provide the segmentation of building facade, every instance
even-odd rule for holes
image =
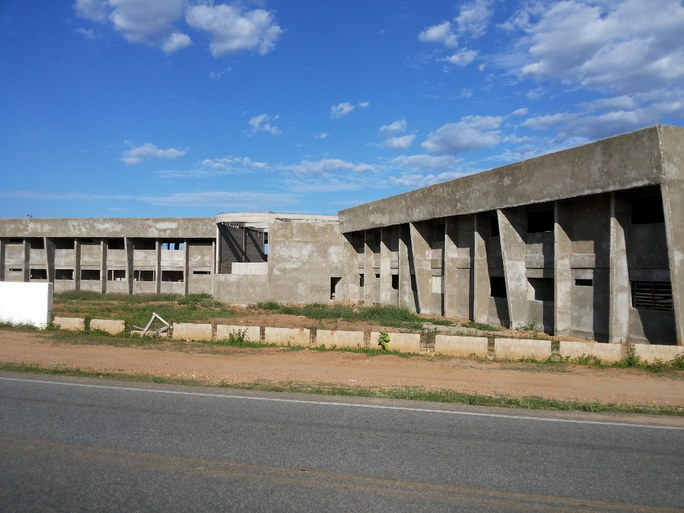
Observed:
[[[332,301],[403,306],[414,311],[514,327],[536,325],[553,334],[606,341],[684,345],[684,128],[657,126],[402,194],[341,211],[339,217],[274,214],[223,214],[207,219],[14,219],[0,220],[0,281],[53,281],[56,290],[92,290],[105,293],[208,293],[225,302],[246,303],[265,301],[308,303]]]

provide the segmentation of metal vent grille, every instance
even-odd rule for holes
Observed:
[[[672,287],[670,282],[648,281],[634,281],[632,284],[632,303],[634,308],[641,309],[667,311],[673,311]]]

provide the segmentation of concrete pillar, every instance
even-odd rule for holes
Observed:
[[[416,303],[415,294],[412,287],[411,273],[412,269],[411,244],[410,229],[408,224],[401,225],[398,250],[399,254],[399,306],[406,308],[412,312],[416,312]]]
[[[106,239],[102,239],[101,242],[100,269],[101,293],[106,293],[107,283],[107,266],[108,246],[108,242]]]
[[[458,278],[458,219],[452,217],[445,220],[445,238],[443,254],[443,287],[444,315],[448,317],[458,317],[458,294],[465,288],[469,288],[469,283],[459,283]]]
[[[23,239],[23,254],[24,258],[23,269],[23,281],[27,283],[30,279],[30,243],[27,239]]]
[[[155,240],[155,286],[156,294],[160,294],[161,290],[161,244],[159,240]]]
[[[184,291],[184,295],[187,295],[189,291],[190,267],[189,262],[189,247],[188,243],[189,243],[188,239],[183,240],[184,250],[184,262],[183,273]]]
[[[134,274],[134,245],[132,240],[128,237],[124,237],[124,243],[126,254],[126,277],[129,295],[133,294]]]
[[[53,239],[47,237],[43,237],[43,240],[45,251],[47,279],[48,283],[54,283],[55,279],[55,243]]]
[[[661,190],[669,261],[670,277],[673,299],[673,305],[676,331],[677,345],[684,346],[684,179],[662,183]]]
[[[412,251],[410,255],[413,261],[413,270],[415,277],[415,281],[417,301],[416,310],[419,313],[432,313],[430,306],[431,306],[432,285],[431,250],[428,240],[429,235],[424,234],[425,227],[415,223],[409,223],[409,227]]]
[[[80,291],[81,277],[81,243],[79,239],[75,239],[74,244],[74,253],[75,257],[74,268],[74,290]]]
[[[5,281],[6,256],[6,243],[4,239],[0,239],[0,281]]]
[[[480,214],[475,214],[473,235],[474,236],[471,266],[473,277],[473,286],[472,321],[483,323],[488,323],[488,317],[490,289],[488,263],[485,240],[489,233],[489,227],[490,219]]]
[[[618,193],[612,192],[611,197],[610,240],[610,267],[609,280],[610,284],[609,313],[609,343],[627,343],[629,332],[629,314],[631,303],[631,291],[629,279],[628,264],[626,248],[625,227],[628,220],[628,209],[626,203],[619,198]]]
[[[571,211],[562,203],[557,201],[554,205],[554,214],[555,218],[554,229],[554,335],[559,336],[569,336],[572,325],[572,305],[571,301],[572,293],[572,274],[571,263],[572,243],[568,234],[571,218]]]
[[[390,249],[391,245],[392,227],[381,228],[380,259],[380,281],[379,285],[380,289],[379,300],[381,304],[386,305],[392,304],[391,269],[391,254]]]
[[[510,322],[510,326],[514,328],[527,322],[527,283],[525,258],[526,254],[526,243],[522,235],[525,231],[523,217],[524,213],[511,210],[499,210],[497,212],[497,218],[499,227],[501,248],[505,279],[507,300]]]

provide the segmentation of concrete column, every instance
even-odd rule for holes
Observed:
[[[45,250],[47,281],[50,283],[54,283],[55,279],[55,243],[53,239],[47,237],[43,237],[43,241]]]
[[[108,241],[102,238],[101,243],[100,267],[101,273],[101,293],[105,293],[107,288],[107,267],[108,245]]]
[[[673,304],[677,341],[677,345],[684,346],[684,180],[666,182],[661,185],[661,189],[669,262],[670,276],[673,298]]]
[[[386,305],[392,304],[391,269],[391,255],[390,251],[392,232],[392,227],[381,228],[380,259],[380,289],[379,300],[381,304]]]
[[[571,301],[572,293],[572,274],[571,263],[572,243],[568,234],[571,212],[562,203],[557,201],[554,206],[555,221],[554,226],[554,335],[559,336],[569,336],[572,325],[572,305]]]
[[[421,230],[420,225],[413,223],[409,223],[411,246],[412,251],[410,255],[413,260],[413,269],[415,276],[415,281],[417,297],[416,311],[419,313],[432,313],[431,308],[432,283],[431,254],[431,249],[426,236]]]
[[[468,288],[469,284],[458,282],[458,249],[457,245],[458,235],[458,218],[448,218],[445,222],[445,238],[443,254],[443,287],[444,315],[448,317],[457,317],[458,306],[458,293],[464,288]]]
[[[507,301],[511,327],[514,328],[527,322],[527,283],[525,258],[526,254],[526,243],[523,237],[524,227],[520,212],[498,209],[497,214],[506,286]]]
[[[487,323],[488,319],[490,289],[488,263],[485,240],[489,232],[489,218],[485,217],[480,214],[475,214],[474,218],[473,245],[473,250],[471,258],[471,266],[473,277],[473,293],[472,312],[471,317],[474,322]]]
[[[24,257],[23,270],[23,281],[27,283],[30,279],[30,244],[27,239],[23,239],[23,253]]]
[[[411,261],[411,245],[410,230],[408,224],[401,225],[398,250],[399,254],[399,306],[406,308],[412,312],[416,312],[416,304],[415,295],[411,283],[411,272],[412,268]]]
[[[371,276],[373,273],[373,254],[371,247],[372,241],[369,239],[373,236],[368,231],[364,231],[364,262],[363,277],[362,300],[367,304],[372,303],[372,287]]]
[[[0,239],[0,281],[5,281],[6,256],[6,243],[4,239]]]
[[[133,294],[134,274],[134,247],[133,242],[129,237],[124,237],[124,243],[126,254],[126,277],[129,295]]]
[[[74,253],[75,257],[74,268],[74,290],[80,291],[81,277],[81,243],[79,239],[75,239],[74,244]]]
[[[161,291],[161,244],[159,240],[155,240],[155,251],[156,257],[155,274],[155,278],[156,292],[158,295]]]
[[[183,273],[184,291],[184,295],[187,295],[189,291],[190,267],[189,264],[189,250],[188,239],[183,240],[184,248],[184,264]]]
[[[614,191],[611,195],[610,244],[610,268],[609,279],[610,283],[609,314],[609,343],[623,343],[627,342],[629,331],[629,313],[631,302],[631,291],[629,278],[627,254],[626,249],[625,226],[628,220],[628,211],[627,206]]]

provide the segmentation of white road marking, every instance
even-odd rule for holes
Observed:
[[[157,394],[251,401],[312,405],[334,407],[359,408],[435,414],[520,420],[531,421],[621,427],[684,431],[684,426],[666,426],[621,422],[599,421],[540,417],[494,413],[469,412],[399,406],[362,404],[343,402],[316,401],[310,400],[247,396],[172,390],[166,390],[81,383],[74,383],[20,378],[0,377],[0,381],[12,381],[46,385],[109,390]]]

